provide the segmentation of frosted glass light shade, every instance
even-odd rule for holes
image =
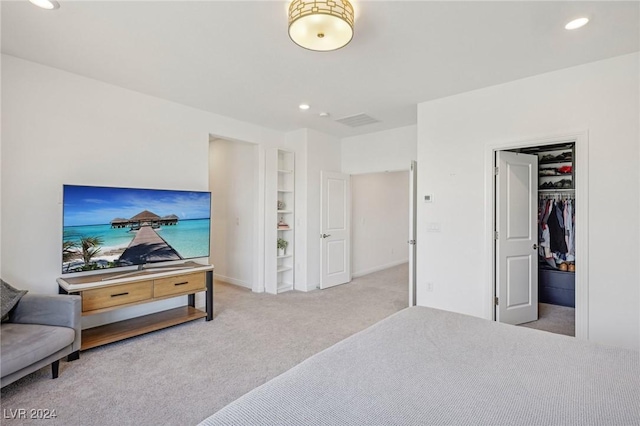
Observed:
[[[317,0],[313,1],[293,0],[289,8],[289,36],[295,43],[304,48],[316,51],[331,51],[343,47],[351,41],[353,34],[354,13],[351,3],[346,0]]]

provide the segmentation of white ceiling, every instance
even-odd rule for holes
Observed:
[[[286,10],[288,2],[278,1],[59,1],[61,8],[48,12],[23,1],[2,1],[2,52],[193,107],[283,131],[309,127],[341,138],[415,123],[417,103],[640,50],[639,2],[598,2],[515,2],[353,1],[357,16],[353,42],[335,52],[311,52],[298,47],[288,39]],[[333,120],[364,112],[381,122],[352,129]],[[570,33],[562,28],[569,19],[586,15],[592,19],[588,26]],[[304,113],[297,109],[303,101],[312,107]],[[321,110],[331,113],[329,118],[318,117]]]

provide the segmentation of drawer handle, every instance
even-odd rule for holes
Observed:
[[[111,297],[113,297],[124,296],[129,294],[129,292],[122,292],[124,293],[112,294]]]
[[[174,286],[178,286],[187,284],[190,282],[186,281],[184,282],[174,283]]]

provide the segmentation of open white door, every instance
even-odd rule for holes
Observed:
[[[320,288],[324,289],[351,281],[350,258],[350,203],[351,199],[350,192],[350,176],[345,174],[321,171],[321,265]]]
[[[538,177],[537,156],[503,151],[498,151],[496,158],[497,169],[496,188],[496,305],[496,320],[503,323],[518,324],[538,320],[538,257],[537,244],[538,240],[537,223],[537,197]]]
[[[409,180],[409,239],[408,243],[409,245],[409,301],[408,306],[415,306],[417,302],[416,287],[416,219],[417,197],[417,163],[413,160],[410,167]]]

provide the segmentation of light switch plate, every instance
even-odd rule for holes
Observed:
[[[441,223],[431,222],[426,224],[426,228],[427,232],[440,232],[441,230]]]

